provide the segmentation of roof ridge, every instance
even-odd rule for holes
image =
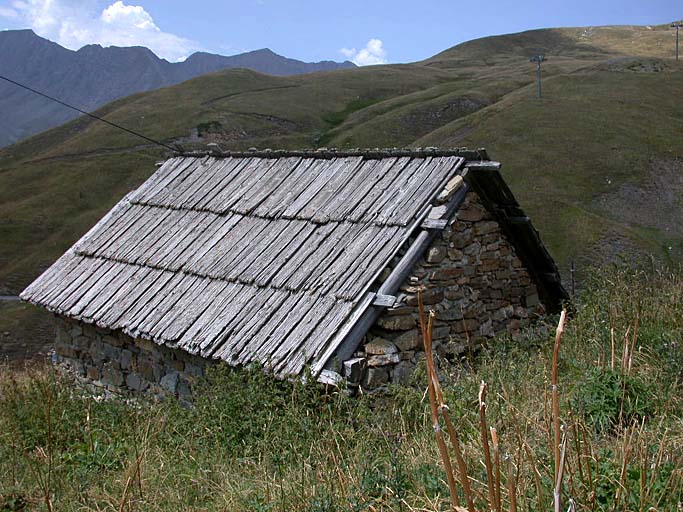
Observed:
[[[203,151],[177,152],[175,156],[191,157],[240,158],[250,157],[255,158],[274,158],[293,157],[326,159],[352,157],[362,157],[366,159],[378,159],[392,157],[417,157],[421,158],[432,157],[449,157],[454,156],[463,157],[469,160],[489,160],[486,149],[482,148],[472,150],[464,147],[458,148],[440,148],[436,147],[414,148],[355,148],[349,149],[327,148],[315,148],[296,150],[276,149],[278,150],[251,148],[245,151],[228,151],[222,150],[217,147]]]

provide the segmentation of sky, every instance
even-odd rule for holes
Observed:
[[[347,0],[340,2],[321,0],[193,0],[0,0],[0,29],[31,28],[39,35],[74,50],[93,42],[105,46],[146,46],[168,61],[180,61],[198,50],[229,55],[267,47],[279,54],[306,61],[333,60],[350,60],[360,65],[408,62],[422,60],[461,42],[490,35],[509,33],[537,28],[626,24],[649,25],[668,23],[683,18],[683,0],[501,0],[497,1],[483,0]]]

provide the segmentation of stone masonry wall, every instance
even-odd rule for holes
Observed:
[[[543,312],[535,285],[497,223],[483,206],[475,192],[469,192],[455,219],[434,242],[423,259],[414,269],[408,280],[402,285],[395,305],[384,312],[376,324],[366,336],[360,350],[345,366],[344,371],[348,379],[360,383],[364,389],[377,389],[389,383],[404,384],[408,382],[417,363],[423,356],[417,304],[417,291],[422,288],[425,309],[435,311],[436,317],[433,334],[434,348],[439,356],[448,359],[455,358],[469,348],[478,345],[498,334],[506,332],[515,337],[534,315]]]
[[[170,394],[187,401],[191,400],[193,383],[204,375],[205,368],[212,361],[139,338],[134,339],[119,331],[112,331],[61,317],[57,317],[57,335],[55,349],[57,361],[71,370],[79,377],[89,384],[101,389],[121,394],[138,394],[143,392],[155,396],[160,397]]]

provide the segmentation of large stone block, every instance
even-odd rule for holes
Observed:
[[[387,330],[394,331],[399,331],[413,329],[416,325],[415,318],[411,315],[401,315],[397,316],[381,315],[377,323],[379,326]]]
[[[64,343],[56,343],[55,346],[55,350],[58,356],[65,358],[74,359],[78,359],[78,353],[76,349],[71,345]]]
[[[432,264],[437,264],[441,262],[446,258],[447,254],[447,249],[441,245],[437,245],[429,248],[426,258],[427,263]]]
[[[394,344],[401,352],[412,350],[417,347],[421,345],[421,332],[417,329],[413,329],[408,331],[401,334],[392,340]]]
[[[366,373],[363,380],[362,384],[364,388],[369,389],[375,389],[389,382],[389,373],[387,368],[383,367],[378,367],[374,368],[369,368]]]
[[[368,366],[371,367],[385,366],[397,363],[400,361],[400,357],[398,353],[390,353],[392,354],[380,355],[375,355],[368,357],[367,362]]]
[[[143,391],[148,388],[149,384],[147,381],[142,378],[142,376],[136,373],[129,373],[126,377],[126,385],[130,390],[138,392]]]
[[[105,367],[102,372],[102,382],[109,385],[116,387],[121,387],[124,382],[124,377],[122,371],[106,366]]]
[[[415,370],[415,366],[412,362],[408,361],[402,361],[393,368],[392,375],[392,383],[399,385],[405,385],[409,384],[410,378]]]
[[[397,347],[391,342],[385,339],[378,337],[372,337],[369,342],[364,345],[364,349],[367,354],[374,355],[383,355],[395,353],[398,351]]]
[[[102,338],[103,343],[110,345],[114,347],[118,347],[121,348],[124,344],[122,340],[118,336],[110,334],[106,334]]]
[[[493,233],[499,230],[499,227],[496,221],[483,221],[475,224],[474,231],[475,235],[484,235],[488,234]]]
[[[180,375],[178,372],[172,371],[174,372],[169,373],[165,375],[161,378],[160,383],[161,387],[167,391],[172,394],[176,393]]]
[[[484,219],[487,213],[484,207],[479,205],[475,203],[470,203],[461,207],[457,214],[457,219],[462,221],[469,222],[478,222]]]
[[[359,385],[367,368],[367,359],[360,357],[362,358],[353,358],[343,362],[343,369],[344,375],[350,385]]]
[[[422,293],[423,304],[429,305],[436,304],[440,302],[444,299],[444,289],[440,287],[434,287],[425,289]],[[414,307],[418,305],[418,295],[408,295],[406,298],[406,302],[408,306]]]

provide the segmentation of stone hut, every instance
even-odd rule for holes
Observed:
[[[20,295],[24,300],[46,307],[57,316],[56,354],[60,362],[88,381],[114,391],[168,393],[188,399],[194,382],[214,360],[236,366],[259,363],[280,379],[300,375],[307,366],[324,383],[344,377],[370,390],[390,382],[406,382],[421,352],[417,323],[417,290],[422,289],[425,304],[436,311],[435,340],[442,357],[454,356],[468,346],[504,332],[515,333],[536,314],[557,310],[567,297],[554,263],[499,173],[500,163],[490,161],[484,150],[428,150],[278,151],[180,154],[166,161],[142,186],[128,194],[98,223]]]

